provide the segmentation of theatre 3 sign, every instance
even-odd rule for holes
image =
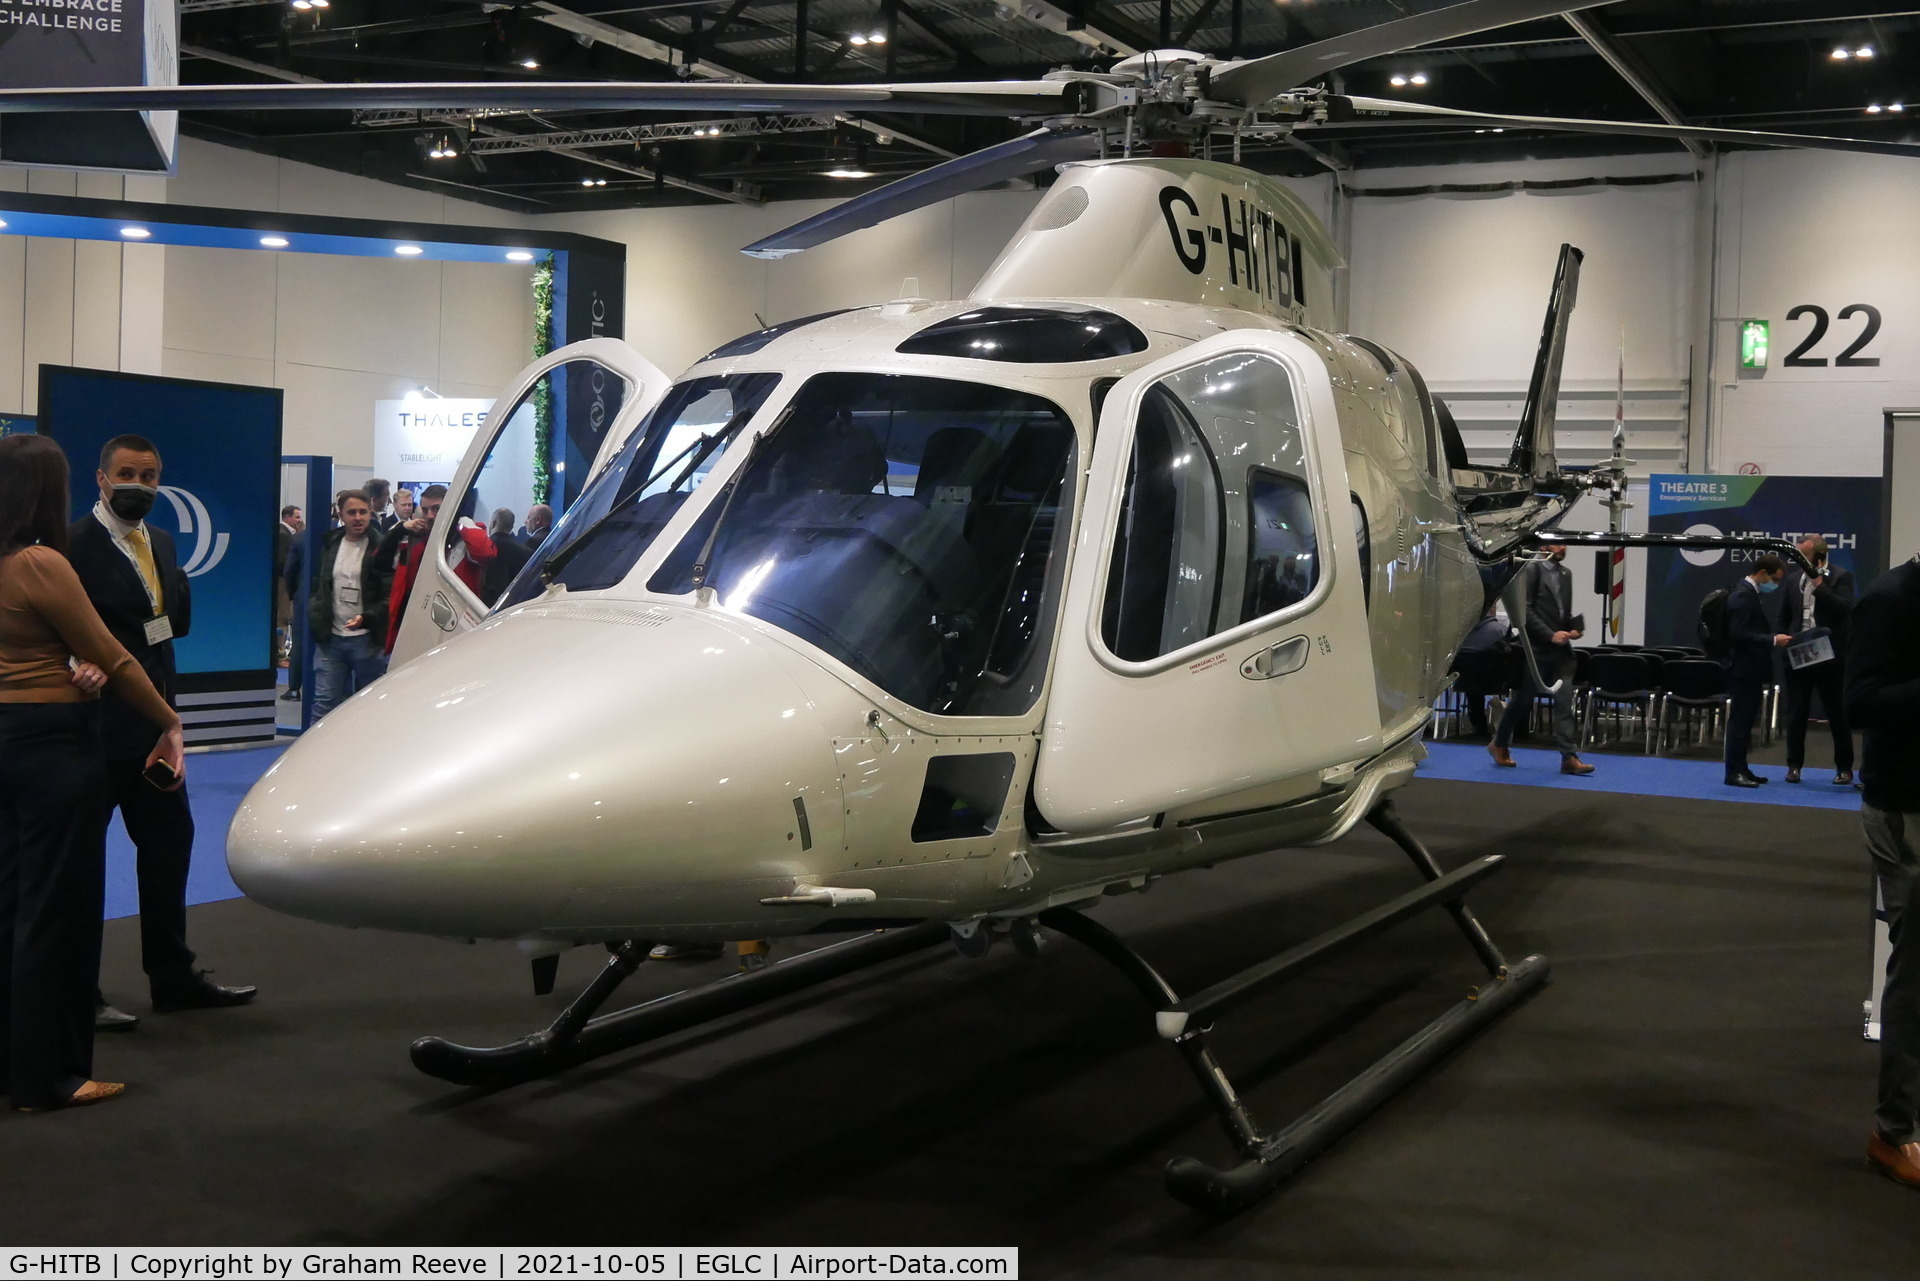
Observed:
[[[374,424],[374,474],[416,491],[429,483],[450,483],[471,441],[486,423],[494,402],[490,399],[418,398],[376,401]]]

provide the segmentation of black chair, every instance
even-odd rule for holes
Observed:
[[[1443,694],[1431,726],[1431,736],[1438,739],[1460,733],[1460,721],[1463,716],[1471,723],[1473,707],[1481,707],[1483,720],[1491,716],[1491,708],[1486,700],[1503,696],[1508,690],[1506,656],[1489,651],[1457,653],[1452,668],[1456,680]],[[1443,722],[1450,722],[1450,728],[1443,728]]]
[[[1591,689],[1588,694],[1583,741],[1592,742],[1601,707],[1612,709],[1634,708],[1639,714],[1646,752],[1652,755],[1655,743],[1654,726],[1659,714],[1660,691],[1655,679],[1653,661],[1643,654],[1616,654],[1595,654],[1590,661]],[[1610,718],[1618,729],[1621,717]]]
[[[1686,720],[1689,732],[1695,728],[1696,722],[1710,730],[1724,715],[1729,699],[1726,671],[1718,662],[1702,658],[1681,660],[1667,664],[1663,670],[1664,689],[1659,718],[1659,736],[1661,751],[1667,750],[1667,729],[1670,713],[1677,709]],[[1694,741],[1705,741],[1704,735]]]

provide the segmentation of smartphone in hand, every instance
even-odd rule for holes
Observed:
[[[180,777],[165,760],[156,760],[144,770],[142,776],[146,781],[157,789],[164,791],[174,788]]]

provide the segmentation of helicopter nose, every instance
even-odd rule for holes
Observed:
[[[732,620],[705,610],[564,600],[526,605],[407,663],[337,708],[292,746],[245,797],[228,835],[228,866],[237,885],[266,907],[325,922],[464,938],[512,938],[542,932],[599,892],[726,883],[749,905],[791,883],[801,843],[793,839],[797,815],[810,806],[817,826],[840,810],[831,740],[766,640]]]

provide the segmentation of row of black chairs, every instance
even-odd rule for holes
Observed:
[[[1582,744],[1619,740],[1631,731],[1641,737],[1648,755],[1668,751],[1670,729],[1682,728],[1681,742],[1704,742],[1723,732],[1729,692],[1724,668],[1695,647],[1575,646],[1575,711]],[[1470,699],[1510,699],[1521,677],[1519,654],[1476,653],[1457,657],[1455,683],[1436,705],[1431,732],[1435,738],[1458,733]],[[1770,742],[1779,692],[1767,689],[1758,728]],[[1533,720],[1551,716],[1551,698],[1537,698]]]

